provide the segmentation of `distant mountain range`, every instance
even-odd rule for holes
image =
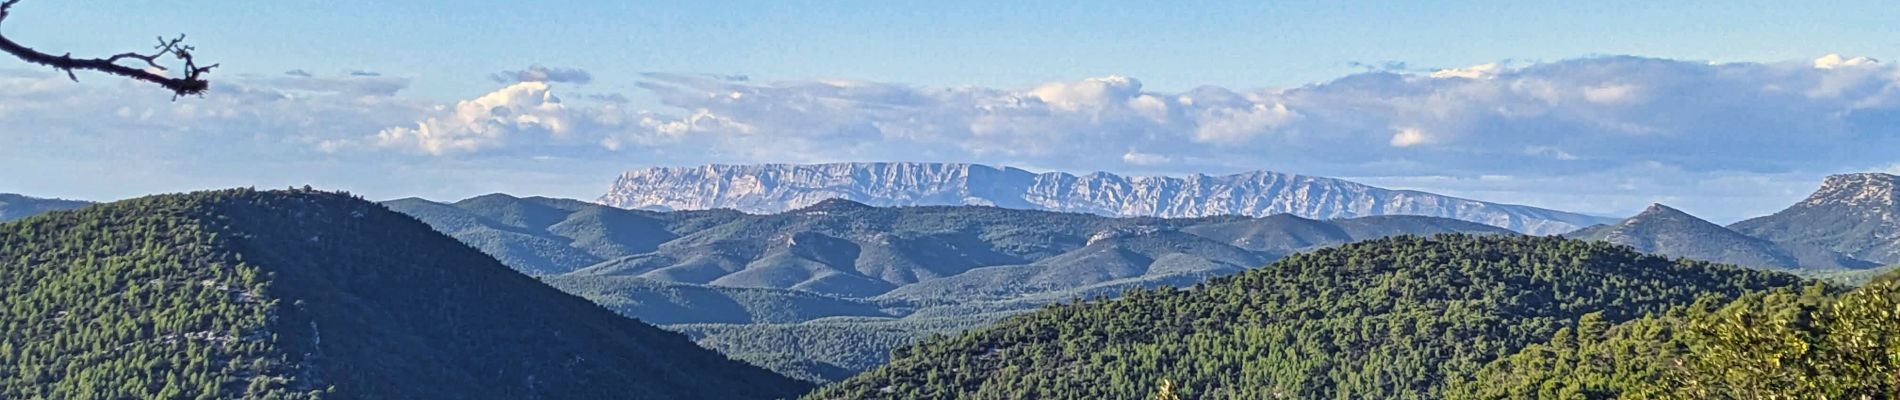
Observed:
[[[1107,216],[1185,218],[1233,215],[1261,217],[1285,213],[1316,220],[1385,215],[1412,215],[1442,217],[1486,224],[1537,235],[1558,234],[1615,220],[1606,218],[1525,206],[1484,202],[1415,191],[1385,189],[1337,179],[1261,171],[1222,176],[1192,175],[1184,177],[1124,176],[1100,172],[1079,176],[1060,172],[1034,173],[1018,169],[954,163],[883,162],[879,163],[716,165],[640,169],[624,173],[597,202],[621,208],[659,210],[699,210],[727,208],[757,214],[779,213],[813,205],[827,199],[840,198],[877,206],[984,205],[1006,208],[1088,213]]]
[[[783,399],[803,393],[811,386],[697,347],[684,336],[619,316],[588,301],[550,288],[411,218],[344,193],[234,190],[145,197],[0,224],[0,301],[9,311],[0,313],[0,398],[235,398],[306,399],[329,398],[579,399],[588,398],[695,399]]]
[[[408,213],[530,274],[580,276],[638,276],[658,281],[742,288],[790,289],[853,298],[1001,299],[1029,293],[1070,289],[1125,279],[1149,279],[1168,275],[1229,273],[1261,265],[1295,251],[1391,235],[1457,232],[1510,234],[1508,229],[1436,217],[1387,216],[1321,221],[1286,215],[1258,218],[1234,216],[1183,219],[1103,217],[1098,215],[984,207],[878,207],[836,198],[784,213],[759,215],[720,210],[665,212],[620,209],[570,200],[514,197],[495,194],[445,204],[412,198],[384,203],[397,211]],[[935,295],[911,296],[913,284],[934,287]],[[970,283],[974,276],[995,277]]]
[[[73,209],[93,204],[89,202],[72,200],[38,198],[15,194],[0,193],[0,222],[7,222],[46,212]]]
[[[835,381],[886,362],[889,352],[933,333],[957,333],[1059,302],[1085,297],[1117,296],[1126,290],[1190,286],[1253,269],[1292,254],[1377,238],[1457,233],[1515,236],[1504,228],[1453,218],[1407,215],[1383,215],[1323,219],[1284,214],[1251,217],[1242,212],[1183,218],[1113,215],[1161,212],[1191,214],[1206,206],[1253,210],[1296,209],[1329,214],[1419,210],[1421,196],[1495,212],[1507,207],[1414,192],[1390,191],[1338,180],[1266,173],[1178,178],[1045,175],[965,164],[884,163],[659,169],[622,176],[622,183],[685,185],[686,189],[646,191],[646,197],[608,195],[603,202],[641,198],[658,202],[643,208],[738,207],[734,209],[654,211],[563,199],[487,195],[446,204],[411,198],[382,203],[543,282],[619,313],[686,333],[701,345],[802,380]],[[1647,253],[1791,271],[1843,282],[1866,282],[1900,261],[1894,174],[1851,174],[1829,177],[1811,197],[1779,213],[1722,227],[1659,203],[1630,218],[1570,231],[1565,236],[1625,245]],[[92,204],[0,194],[0,217],[11,219]],[[1233,199],[1239,193],[1274,193],[1280,200],[1248,203]],[[982,204],[880,207],[848,199],[858,197],[886,204]],[[1218,201],[1136,201],[1127,196],[1155,199],[1202,198]],[[330,225],[275,221],[312,230],[330,229]],[[281,256],[244,253],[243,260]],[[327,259],[331,254],[281,255]],[[1396,207],[1384,195],[1414,206]],[[772,214],[758,212],[801,204]]]
[[[384,203],[391,208],[411,215],[561,289],[586,297],[624,314],[694,333],[708,346],[749,346],[730,337],[803,337],[822,352],[792,347],[721,349],[802,379],[827,380],[880,363],[889,349],[908,340],[853,346],[865,335],[889,334],[913,339],[932,332],[954,332],[1049,303],[1086,296],[1113,295],[1130,288],[1189,285],[1263,265],[1294,252],[1379,237],[1457,232],[1516,235],[1502,228],[1445,218],[1410,216],[1383,216],[1321,221],[1286,215],[1259,218],[1232,216],[1183,219],[1131,218],[978,206],[877,207],[835,198],[779,214],[754,215],[728,210],[661,212],[622,209],[572,200],[516,197],[496,194],[446,204],[411,198]]]
[[[1784,269],[1860,269],[1874,267],[1878,265],[1825,249],[1797,244],[1783,245],[1764,239],[1753,237],[1701,219],[1667,206],[1655,204],[1643,212],[1619,223],[1587,228],[1564,236],[1588,240],[1601,240],[1632,247],[1640,251],[1678,257],[1748,266]]]
[[[1806,199],[1776,214],[1747,220],[1723,227],[1660,204],[1621,222],[1587,228],[1564,235],[1569,237],[1627,245],[1646,252],[1747,266],[1797,270],[1807,273],[1838,273],[1900,263],[1900,207],[1894,190],[1900,178],[1890,174],[1862,173],[1828,176],[1819,189]]]
[[[1863,260],[1884,264],[1900,264],[1900,192],[1896,192],[1896,186],[1900,186],[1900,176],[1881,173],[1861,173],[1829,176],[1819,189],[1806,199],[1772,215],[1746,220],[1730,226],[1734,230],[1753,236],[1781,243],[1817,248],[1840,253]]]

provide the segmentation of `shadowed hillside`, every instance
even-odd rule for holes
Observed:
[[[724,210],[669,212],[625,210],[569,200],[488,195],[445,204],[410,198],[386,203],[554,285],[628,315],[688,332],[705,345],[792,376],[823,381],[882,363],[891,348],[933,333],[953,333],[1046,304],[1080,297],[1113,296],[1130,289],[1189,285],[1263,265],[1290,253],[1391,235],[1461,232],[1513,235],[1502,228],[1434,217],[1390,216],[1321,221],[1285,215],[1260,218],[1226,217],[1184,219],[1128,218],[970,206],[880,208],[836,199],[781,214],[753,215]]]
[[[701,349],[682,336],[626,318],[535,281],[405,215],[347,195],[306,191],[227,190],[142,198],[36,217],[0,226],[0,356],[0,381],[6,398],[229,398],[665,398],[698,399],[779,398],[804,391],[802,384]]]

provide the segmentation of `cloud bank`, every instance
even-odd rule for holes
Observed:
[[[1009,89],[974,87],[935,88],[858,81],[800,81],[759,83],[699,75],[647,74],[642,87],[671,109],[649,112],[618,111],[620,124],[596,124],[597,131],[575,134],[644,146],[780,144],[775,149],[737,151],[758,157],[840,159],[896,157],[920,149],[941,158],[1007,161],[1071,168],[1174,164],[1186,169],[1241,169],[1276,166],[1354,174],[1430,174],[1558,173],[1606,170],[1643,163],[1659,163],[1693,171],[1746,171],[1770,173],[1891,163],[1890,145],[1899,144],[1900,72],[1871,59],[1830,56],[1808,62],[1718,64],[1634,57],[1603,57],[1516,66],[1492,64],[1422,73],[1370,72],[1299,87],[1241,91],[1209,86],[1176,93],[1147,90],[1138,79],[1116,76]],[[603,109],[568,109],[600,120]],[[1129,153],[1160,154],[1168,157],[1126,157]]]
[[[528,68],[521,70],[502,71],[491,75],[490,79],[499,83],[510,84],[520,82],[546,82],[584,84],[591,82],[593,78],[591,73],[581,69],[565,68],[551,68],[540,65],[533,65]]]
[[[1832,55],[1809,60],[1763,63],[1715,63],[1634,57],[1598,57],[1530,64],[1492,64],[1427,71],[1375,70],[1296,87],[1256,89],[1200,87],[1182,91],[1153,90],[1133,77],[1109,76],[1014,88],[938,87],[842,80],[758,82],[741,76],[647,73],[633,93],[564,92],[593,78],[586,71],[536,66],[491,77],[505,86],[485,95],[448,104],[404,97],[408,78],[369,75],[321,76],[301,72],[222,81],[207,98],[169,104],[164,96],[138,96],[138,88],[73,85],[49,74],[14,73],[0,79],[0,157],[15,149],[90,149],[90,145],[129,146],[155,160],[192,160],[191,149],[248,145],[238,159],[323,161],[355,168],[412,169],[452,165],[492,171],[542,171],[559,159],[569,186],[604,185],[603,178],[627,167],[674,164],[894,160],[963,161],[1076,171],[1106,170],[1127,173],[1217,173],[1259,169],[1354,178],[1372,183],[1589,212],[1618,213],[1662,200],[1719,220],[1770,211],[1800,197],[1828,172],[1886,169],[1900,162],[1900,70],[1869,58]],[[652,99],[658,108],[630,108],[628,97]]]

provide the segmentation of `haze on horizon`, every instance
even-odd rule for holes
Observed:
[[[1344,178],[1374,185],[1619,217],[1659,201],[1721,223],[1768,213],[1808,194],[1829,173],[1900,170],[1900,66],[1884,62],[1900,52],[1886,15],[1896,15],[1896,4],[1777,5],[1605,4],[1591,6],[1490,3],[1327,5],[1220,4],[1194,10],[1144,4],[1026,5],[993,2],[923,5],[845,2],[795,8],[768,2],[698,3],[511,2],[133,3],[28,1],[5,26],[6,33],[43,47],[90,54],[134,48],[152,34],[185,31],[207,56],[224,63],[207,96],[173,101],[162,90],[85,73],[76,84],[62,74],[13,61],[0,69],[0,192],[97,200],[218,187],[314,185],[384,198],[452,199],[493,192],[592,199],[625,169],[715,163],[894,161],[968,162],[1049,171],[1176,175],[1264,170]]]

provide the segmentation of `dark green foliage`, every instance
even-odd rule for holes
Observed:
[[[71,200],[36,198],[14,194],[0,193],[0,222],[8,222],[47,212],[74,209],[90,205],[90,202]]]
[[[838,316],[891,317],[894,311],[886,311],[876,302],[841,298],[800,291],[773,289],[721,287],[657,281],[638,277],[616,276],[563,276],[542,277],[543,281],[560,290],[586,298],[621,314],[657,324],[708,323],[793,323]]]
[[[1612,399],[1626,394],[1635,398],[1654,398],[1661,395],[1654,383],[1672,366],[1659,362],[1679,355],[1683,350],[1673,340],[1687,315],[1705,313],[1724,304],[1724,298],[1711,296],[1688,306],[1612,326],[1598,314],[1586,314],[1574,327],[1562,329],[1543,343],[1528,346],[1513,355],[1494,361],[1476,372],[1473,377],[1454,383],[1443,397],[1457,399]]]
[[[956,334],[993,323],[1013,312],[949,317],[909,317],[902,319],[835,318],[795,324],[696,324],[674,325],[668,327],[699,338],[701,345],[789,376],[814,382],[834,382],[887,362],[890,349],[900,348],[935,335]]]
[[[816,399],[902,398],[1051,399],[1141,398],[1154,395],[1159,379],[1172,381],[1171,392],[1186,398],[1225,399],[1302,398],[1427,398],[1439,396],[1449,382],[1462,381],[1486,363],[1586,321],[1621,322],[1707,297],[1733,298],[1748,291],[1797,284],[1799,277],[1647,255],[1609,244],[1552,238],[1443,235],[1431,238],[1401,237],[1373,240],[1291,256],[1274,264],[1182,290],[1169,288],[1131,292],[1120,299],[1051,306],[975,332],[900,349],[886,365],[807,395]]]
[[[625,318],[525,276],[407,216],[344,194],[298,191],[229,190],[141,198],[0,225],[0,377],[0,397],[9,398],[584,398],[774,398],[796,395],[806,386],[698,348],[684,337]]]
[[[1593,328],[1561,331],[1546,344],[1535,345],[1485,366],[1473,379],[1458,384],[1449,397],[1483,399],[1569,399],[1573,398],[1680,399],[1738,398],[1787,399],[1900,399],[1900,294],[1900,284],[1891,271],[1863,287],[1843,293],[1838,287],[1817,283],[1800,289],[1786,288],[1751,294],[1727,303],[1713,297],[1663,315],[1635,320],[1611,327],[1603,324],[1586,324]]]
[[[201,203],[180,198],[154,197],[72,212],[54,213],[0,226],[0,317],[0,398],[220,398],[238,396],[269,398],[316,398],[329,389],[305,363],[310,349],[297,336],[276,334],[286,324],[278,318],[289,305],[277,301],[269,272],[229,251],[232,235],[202,220]]]
[[[1900,264],[1882,267],[1865,269],[1804,271],[1798,272],[1803,276],[1812,279],[1849,287],[1857,287],[1865,285],[1882,276],[1887,275],[1900,268]]]
[[[1729,305],[1710,316],[1692,320],[1680,341],[1688,344],[1683,367],[1664,375],[1666,398],[1688,399],[1727,398],[1819,398],[1842,399],[1900,397],[1900,328],[1900,289],[1892,280],[1883,280],[1841,296],[1831,301],[1819,301],[1813,292],[1798,295],[1784,292],[1748,298]]]

